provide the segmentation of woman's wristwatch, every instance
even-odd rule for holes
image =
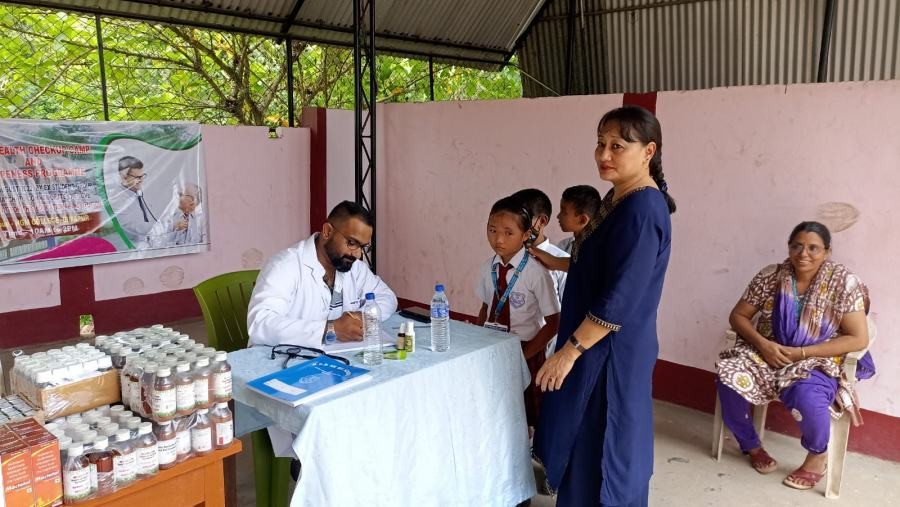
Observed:
[[[578,341],[577,337],[573,334],[569,337],[568,341],[579,353],[583,354],[587,349]]]

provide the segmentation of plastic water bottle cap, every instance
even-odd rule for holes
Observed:
[[[366,296],[366,300],[374,300],[375,298],[375,294],[370,292],[371,293],[366,293],[365,298]]]
[[[435,287],[435,291],[438,292],[444,292],[444,286],[441,284],[437,284]]]

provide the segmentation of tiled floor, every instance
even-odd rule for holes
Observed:
[[[845,505],[850,506],[900,506],[900,464],[852,453],[847,458],[841,500],[824,499],[824,480],[812,491],[797,491],[781,485],[783,477],[802,462],[804,453],[797,439],[772,432],[766,434],[765,447],[779,462],[779,470],[768,475],[759,475],[752,470],[732,440],[728,440],[721,462],[717,462],[710,457],[712,418],[709,414],[658,401],[655,406],[655,473],[651,482],[650,505],[667,507],[740,505],[744,507],[765,506]],[[253,507],[255,500],[252,455],[249,438],[243,438],[244,450],[238,457],[237,502],[240,507]],[[177,329],[200,341],[207,341],[201,319],[171,324]],[[532,501],[533,507],[547,507],[555,505],[553,498],[539,494]],[[4,372],[8,370],[11,359],[10,351],[1,351]],[[50,348],[46,343],[38,347],[25,348],[36,350]],[[542,481],[540,470],[535,469],[537,480]],[[899,445],[896,441],[885,445]]]

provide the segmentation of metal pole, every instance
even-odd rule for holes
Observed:
[[[821,83],[826,81],[831,39],[833,31],[835,4],[835,0],[828,0],[824,17],[823,24],[822,38],[819,59],[817,77],[817,82]]]
[[[433,57],[429,56],[428,60],[429,68],[429,80],[430,100],[433,101],[435,100],[434,87],[434,76],[433,61]]]
[[[355,138],[354,148],[355,192],[355,200],[358,204],[362,202],[362,190],[361,186],[362,178],[362,133],[361,129],[362,119],[361,105],[362,99],[361,95],[362,91],[361,80],[361,58],[360,31],[362,27],[360,25],[360,0],[353,0],[354,31],[353,35],[354,83],[354,104],[355,114],[354,118]]]
[[[373,223],[373,231],[377,225],[376,204],[376,153],[377,149],[376,134],[376,120],[378,87],[376,69],[377,62],[375,40],[375,0],[368,0],[369,25],[368,39],[369,50],[368,54],[369,88],[369,145],[370,149],[368,162],[369,166],[367,178],[369,185],[369,209]],[[376,235],[373,234],[369,256],[370,264],[374,273],[376,265]]]
[[[95,22],[97,43],[99,55],[101,86],[101,90],[104,120],[109,122],[109,112],[107,90],[107,84],[105,70],[104,48],[103,43],[101,19],[99,14],[95,14]]]
[[[567,26],[567,39],[565,71],[564,92],[565,95],[570,95],[572,87],[574,58],[575,40],[575,12],[576,0],[569,0]]]
[[[285,39],[286,49],[287,81],[288,103],[289,112],[288,110],[289,127],[294,127],[295,125],[294,83],[293,64],[292,42],[292,38],[288,37]]]

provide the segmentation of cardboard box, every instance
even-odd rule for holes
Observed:
[[[35,385],[27,384],[20,386],[20,395],[41,411],[46,419],[52,419],[86,411],[106,404],[110,404],[120,401],[119,373],[115,368],[104,373],[82,380],[54,387],[39,389]]]
[[[0,481],[5,507],[33,507],[34,499],[31,469],[31,454],[29,446],[17,438],[13,440],[8,440],[0,446]]]
[[[36,507],[53,507],[62,505],[63,489],[61,471],[59,444],[57,438],[42,428],[42,432],[31,431],[20,437],[30,447],[30,454],[33,494]]]

